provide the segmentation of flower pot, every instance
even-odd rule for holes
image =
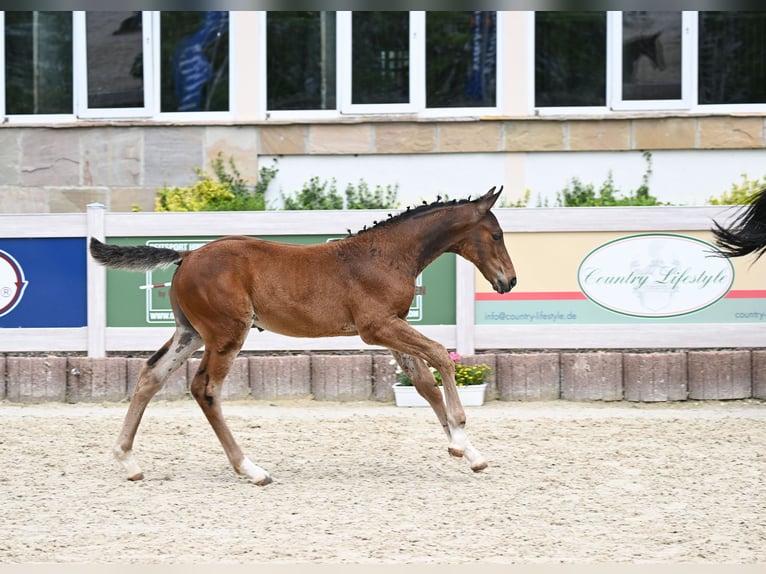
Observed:
[[[429,406],[426,400],[419,394],[414,386],[404,386],[396,382],[393,386],[396,406],[405,407],[414,407]],[[465,406],[483,406],[487,384],[485,383],[479,385],[461,386],[457,387],[461,402]]]

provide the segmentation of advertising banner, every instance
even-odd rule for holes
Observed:
[[[2,238],[0,242],[0,328],[84,327],[87,322],[86,255],[84,238]]]
[[[482,325],[549,324],[713,323],[766,322],[766,264],[754,264],[752,259],[730,260],[721,256],[708,232],[621,234],[617,232],[561,233],[506,234],[506,241],[518,275],[518,287],[509,294],[497,295],[480,275],[476,280],[476,323]]]
[[[107,270],[107,327],[117,327],[173,326],[175,320],[167,297],[175,266],[167,269],[160,269],[144,273],[113,270]],[[408,321],[414,324],[427,325],[454,325],[456,318],[455,256],[447,253],[435,261],[416,279],[416,294],[409,312]],[[108,243],[123,245],[148,245],[184,251],[197,249],[216,238],[212,237],[180,238],[154,237],[109,238]],[[337,239],[337,237],[311,235],[307,236],[260,236],[261,239],[299,244],[311,244]]]

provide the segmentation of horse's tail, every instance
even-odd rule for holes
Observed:
[[[724,227],[715,221],[712,231],[716,243],[724,255],[728,257],[738,257],[756,253],[756,261],[766,250],[766,187],[751,196],[748,200],[748,204],[744,209],[728,227]]]
[[[120,246],[106,244],[91,236],[90,245],[90,253],[97,262],[108,267],[126,270],[145,271],[167,267],[173,264],[179,264],[183,257],[183,253],[172,249],[147,246]]]

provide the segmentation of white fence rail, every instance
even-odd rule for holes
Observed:
[[[553,349],[739,347],[760,347],[766,339],[766,331],[759,323],[714,324],[536,325],[475,325],[475,271],[471,264],[458,257],[456,277],[456,325],[422,325],[418,330],[465,355],[484,349]],[[0,238],[87,237],[107,238],[145,236],[219,236],[235,234],[260,235],[344,235],[387,217],[389,210],[170,213],[115,213],[106,211],[100,204],[90,204],[86,213],[68,214],[24,214],[0,215]],[[626,233],[708,231],[714,218],[724,222],[732,216],[730,208],[705,207],[552,208],[495,209],[505,233],[617,231]],[[87,328],[0,328],[0,352],[83,351],[94,357],[104,356],[111,351],[151,351],[157,349],[172,334],[172,327],[120,328],[106,326],[106,270],[87,257]],[[271,333],[253,331],[245,343],[244,350],[282,351],[287,350],[352,350],[369,348],[357,336],[322,339],[295,339]]]

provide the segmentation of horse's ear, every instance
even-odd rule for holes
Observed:
[[[479,198],[478,197],[477,203],[482,213],[482,214],[486,213],[493,207],[500,195],[503,190],[503,186],[501,186],[499,190],[495,191],[497,187],[492,187],[488,192]]]

